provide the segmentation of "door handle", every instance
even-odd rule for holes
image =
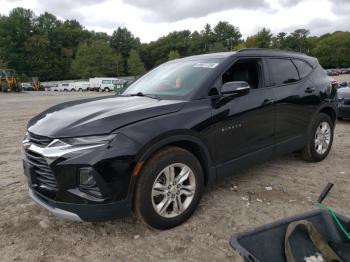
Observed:
[[[273,101],[275,100],[265,99],[262,104],[262,106],[266,106],[271,105],[275,102]]]
[[[315,88],[313,87],[309,87],[305,89],[305,93],[313,93],[315,90]]]

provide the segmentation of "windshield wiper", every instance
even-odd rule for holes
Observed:
[[[127,96],[135,96],[146,97],[158,100],[161,100],[159,96],[151,94],[145,94],[141,92],[137,92],[139,93],[131,94],[127,94]]]

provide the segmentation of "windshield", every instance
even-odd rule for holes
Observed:
[[[139,94],[172,97],[183,97],[198,89],[202,85],[206,78],[223,60],[223,59],[218,58],[203,59],[168,62],[156,68],[135,82],[128,88],[124,91],[123,95],[132,95]]]

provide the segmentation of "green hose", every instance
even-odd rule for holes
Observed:
[[[319,203],[317,203],[317,205],[319,208],[327,210],[331,215],[340,228],[341,229],[348,239],[349,241],[350,239],[350,233],[348,232],[347,231],[335,213],[332,209]]]

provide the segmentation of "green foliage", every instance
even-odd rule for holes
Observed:
[[[108,45],[108,43],[100,39],[98,40],[94,40],[90,42],[85,42],[79,45],[77,52],[76,57],[72,64],[71,69],[71,74],[76,77],[85,78],[100,76],[114,76],[123,74],[122,69],[122,57],[114,50]]]
[[[286,49],[286,39],[287,33],[283,32],[278,33],[276,36],[275,35],[272,39],[272,48],[279,49]]]
[[[127,63],[130,75],[137,76],[144,74],[145,72],[145,70],[143,62],[142,62],[138,53],[136,50],[131,50],[129,56]]]
[[[273,36],[270,30],[271,29],[264,28],[261,30],[255,35],[248,37],[245,43],[245,46],[248,48],[269,48],[272,46],[273,40]]]
[[[318,58],[320,62],[323,66],[327,68],[344,67],[350,67],[350,32],[334,32],[336,33],[326,35],[321,37],[316,47],[312,49],[311,53]]]
[[[176,50],[172,50],[169,52],[168,59],[169,61],[172,60],[180,58],[180,55],[178,51]]]
[[[124,60],[123,69],[126,73],[127,74],[129,74],[128,69],[127,60],[129,56],[130,51],[133,49],[138,49],[140,46],[140,42],[139,38],[135,38],[133,34],[126,28],[124,28],[118,27],[118,29],[114,31],[110,39],[110,46],[116,50],[119,54],[121,54]]]
[[[208,48],[208,51],[209,53],[222,52],[228,51],[226,47],[221,43],[212,43],[214,44],[210,44]]]
[[[216,40],[216,42],[221,43],[228,50],[232,50],[234,46],[238,44],[239,43],[242,36],[240,32],[239,28],[232,25],[227,22],[224,22],[220,21],[214,28],[214,36]]]
[[[139,75],[166,61],[187,56],[205,53],[238,50],[244,48],[272,48],[296,51],[316,56],[324,67],[350,67],[350,32],[337,32],[317,37],[311,35],[308,29],[299,29],[289,34],[281,32],[274,36],[269,29],[264,28],[244,41],[238,27],[224,21],[220,21],[215,25],[206,24],[202,30],[192,32],[188,30],[172,32],[152,42],[141,44],[139,38],[135,37],[127,28],[117,28],[110,37],[107,33],[88,31],[77,20],[61,20],[46,12],[37,16],[29,9],[15,8],[6,16],[0,15],[0,67],[7,67],[15,69],[19,75],[31,77],[37,76],[42,81],[75,78],[85,78],[93,76]]]
[[[246,48],[246,44],[243,42],[242,42],[238,44],[233,48],[233,51],[236,51]]]
[[[11,11],[8,17],[1,17],[0,22],[0,54],[3,60],[8,61],[8,66],[15,69],[21,74],[25,74],[31,76],[37,76],[43,80],[66,79],[70,77],[70,67],[75,55],[78,45],[90,37],[90,32],[86,30],[75,20],[67,20],[63,22],[59,20],[51,14],[45,13],[37,17],[31,10],[20,8],[16,8]]]
[[[3,68],[7,68],[7,62],[1,58],[0,59],[0,69]]]

